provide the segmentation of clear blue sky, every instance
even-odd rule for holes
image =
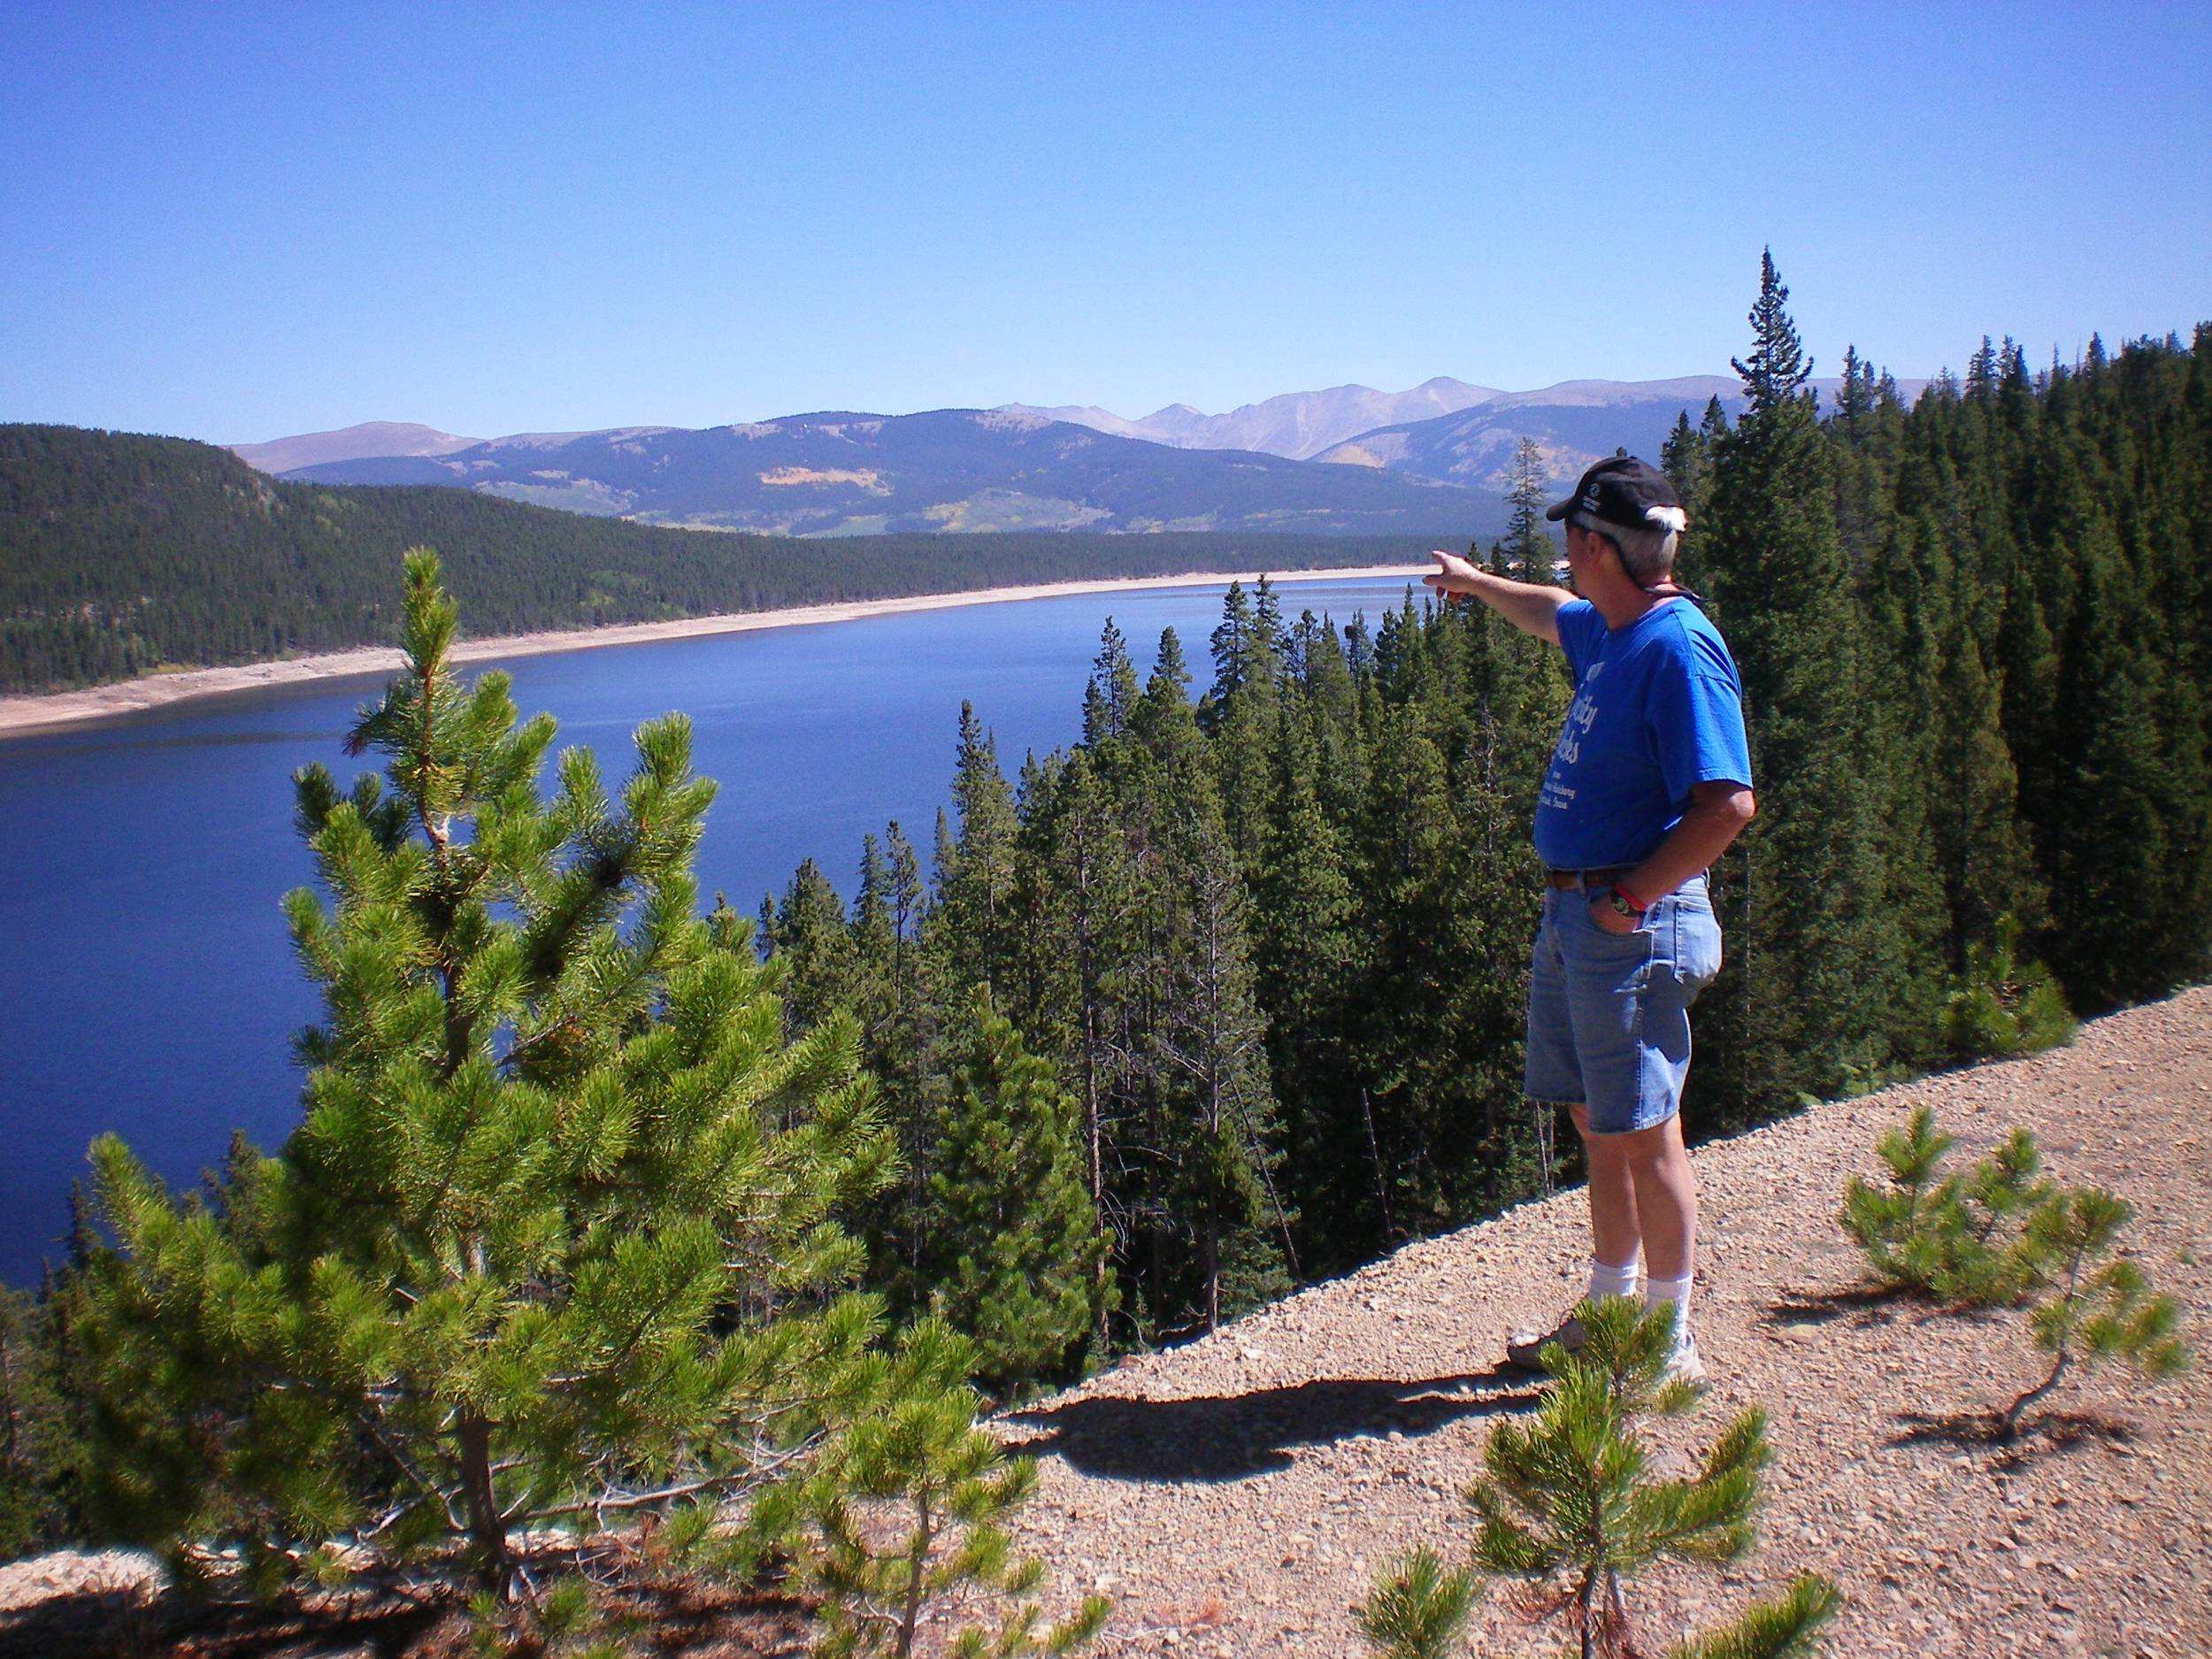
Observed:
[[[1762,245],[1771,242],[1809,346],[1831,373],[1847,341],[1902,375],[1961,365],[1983,334],[2017,335],[2032,357],[2212,318],[2212,6],[2166,5],[1376,6],[423,4],[104,5],[7,0],[0,21],[0,415],[242,442],[378,419],[418,420],[472,435],[648,423],[697,426],[816,410],[1093,402],[1133,417],[1175,400],[1215,411],[1277,393],[1356,380],[1394,390],[1440,373],[1505,388],[1718,371],[1741,345]]]

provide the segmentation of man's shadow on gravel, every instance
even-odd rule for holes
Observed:
[[[1039,1433],[1013,1449],[1030,1455],[1056,1455],[1083,1474],[1113,1479],[1182,1482],[1225,1482],[1279,1471],[1293,1464],[1292,1447],[1328,1444],[1357,1436],[1425,1436],[1462,1418],[1529,1410],[1539,1402],[1538,1379],[1502,1365],[1485,1372],[1425,1380],[1327,1379],[1233,1395],[1160,1401],[1101,1396],[1008,1414],[1002,1420]]]

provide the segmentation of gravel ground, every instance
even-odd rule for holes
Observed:
[[[1758,1548],[1725,1574],[1663,1569],[1636,1581],[1631,1601],[1655,1651],[1812,1567],[1837,1579],[1847,1597],[1824,1649],[1838,1659],[1889,1655],[2111,1655],[2120,1659],[2202,1659],[2212,1644],[2212,1359],[2179,1379],[2151,1385],[2102,1371],[2051,1398],[2062,1427],[2008,1451],[1955,1432],[1962,1414],[2008,1400],[2041,1372],[2017,1315],[1945,1317],[1915,1306],[1853,1298],[1859,1258],[1832,1220],[1847,1172],[1877,1172],[1873,1140],[1924,1101],[1971,1157],[2020,1124],[2035,1132],[2055,1179],[2110,1187],[2137,1208],[2129,1247],[2156,1285],[2184,1301],[2193,1347],[2212,1347],[2212,1178],[2205,1170],[2212,1094],[2212,988],[2093,1023],[2066,1049],[1842,1102],[1694,1153],[1702,1203],[1696,1328],[1714,1381],[1705,1408],[1668,1432],[1698,1446],[1744,1403],[1766,1407],[1776,1455]],[[1473,1530],[1461,1497],[1491,1423],[1533,1403],[1533,1388],[1497,1364],[1509,1328],[1548,1322],[1579,1293],[1586,1241],[1581,1194],[1573,1192],[1402,1251],[1349,1277],[1308,1289],[1192,1346],[1143,1357],[1000,1423],[1005,1440],[1039,1455],[1041,1479],[1019,1541],[1051,1563],[1056,1602],[1099,1588],[1117,1602],[1099,1655],[1335,1655],[1363,1653],[1350,1615],[1377,1567],[1417,1541],[1463,1552]],[[152,1565],[142,1557],[59,1555],[0,1568],[0,1615],[76,1598],[144,1606]],[[1529,1630],[1497,1594],[1478,1609],[1474,1655],[1555,1654],[1557,1632]],[[27,1651],[7,1636],[36,1640],[19,1620],[0,1617],[0,1652]]]
[[[1847,1173],[1878,1171],[1872,1141],[1924,1101],[1958,1140],[1955,1157],[1978,1156],[2018,1124],[2034,1132],[2055,1179],[2112,1187],[2137,1209],[2126,1244],[2157,1286],[2184,1302],[2192,1347],[2205,1349],[2212,1318],[2212,1181],[2205,1164],[2212,1094],[2212,989],[2091,1024],[2071,1047],[2034,1059],[1943,1075],[1806,1114],[1694,1153],[1702,1211],[1695,1327],[1714,1383],[1703,1409],[1668,1432],[1699,1445],[1742,1404],[1764,1405],[1776,1452],[1758,1547],[1727,1573],[1667,1569],[1637,1580],[1631,1600],[1654,1649],[1713,1624],[1809,1566],[1838,1580],[1847,1599],[1827,1638],[1830,1655],[2175,1656],[2212,1655],[2212,1370],[2152,1384],[2102,1370],[2051,1397],[2061,1428],[2008,1451],[1956,1432],[1956,1418],[2016,1394],[2041,1372],[2018,1314],[1964,1317],[1851,1297],[1860,1257],[1833,1221]],[[1507,1330],[1547,1323],[1578,1294],[1586,1247],[1583,1199],[1576,1191],[1400,1252],[1348,1278],[1313,1287],[1183,1349],[1142,1357],[1004,1422],[1005,1439],[1040,1455],[1041,1480],[1022,1541],[1053,1563],[1056,1594],[1101,1587],[1118,1602],[1101,1655],[1348,1655],[1364,1652],[1350,1615],[1376,1568],[1417,1541],[1462,1552],[1473,1531],[1459,1491],[1475,1472],[1490,1424],[1532,1400],[1525,1380],[1497,1367]],[[1529,1630],[1495,1594],[1477,1610],[1475,1655],[1553,1653],[1558,1632]]]

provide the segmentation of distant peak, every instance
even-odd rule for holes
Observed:
[[[334,430],[288,436],[259,442],[227,446],[256,470],[273,475],[305,466],[357,459],[393,457],[427,457],[449,454],[475,446],[480,440],[447,433],[417,423],[368,421]]]

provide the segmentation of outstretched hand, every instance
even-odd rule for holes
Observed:
[[[1474,593],[1478,573],[1475,566],[1467,559],[1442,549],[1432,549],[1431,557],[1438,562],[1439,568],[1423,578],[1424,584],[1443,597],[1461,597]]]

